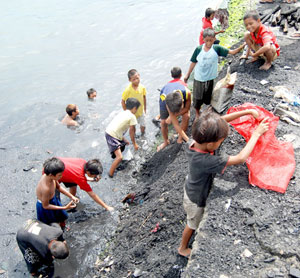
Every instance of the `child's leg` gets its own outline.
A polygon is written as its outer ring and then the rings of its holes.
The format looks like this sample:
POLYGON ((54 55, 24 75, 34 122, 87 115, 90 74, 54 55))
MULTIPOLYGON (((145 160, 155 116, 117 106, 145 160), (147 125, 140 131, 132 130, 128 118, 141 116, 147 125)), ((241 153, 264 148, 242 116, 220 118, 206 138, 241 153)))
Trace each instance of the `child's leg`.
POLYGON ((191 251, 190 247, 189 249, 188 246, 189 242, 195 230, 191 229, 188 225, 186 225, 182 235, 182 238, 181 243, 178 249, 178 253, 183 256, 186 257, 188 257, 190 255, 191 251))
POLYGON ((75 186, 70 187, 69 192, 74 196, 76 196, 77 190, 77 185, 75 186))
POLYGON ((203 103, 203 89, 204 91, 203 84, 205 82, 201 82, 199 81, 194 79, 193 90, 193 106, 195 110, 196 116, 195 120, 196 119, 199 118, 200 114, 200 109, 203 103))
MULTIPOLYGON (((182 115, 181 127, 184 132, 186 132, 188 127, 190 116, 190 111, 186 112, 186 113, 182 115)), ((183 141, 182 137, 179 135, 177 142, 177 143, 181 144, 183 141)))
POLYGON ((273 61, 277 56, 276 54, 276 50, 274 45, 271 45, 270 49, 265 52, 264 55, 266 60, 264 64, 265 65, 263 65, 258 69, 262 70, 266 70, 270 69, 271 66, 273 61))
POLYGON ((145 132, 145 126, 140 126, 141 134, 143 135, 145 132))
POLYGON ((117 167, 120 163, 122 160, 122 153, 120 148, 118 148, 114 153, 116 157, 112 164, 110 169, 109 172, 109 176, 112 177, 113 177, 115 171, 117 167))
POLYGON ((164 142, 160 145, 157 147, 157 151, 159 151, 163 149, 168 145, 170 144, 170 141, 168 139, 168 124, 166 123, 166 119, 162 119, 160 125, 161 123, 161 131, 164 142))
POLYGON ((142 115, 137 119, 140 126, 141 135, 144 135, 145 131, 145 116, 144 114, 142 115))

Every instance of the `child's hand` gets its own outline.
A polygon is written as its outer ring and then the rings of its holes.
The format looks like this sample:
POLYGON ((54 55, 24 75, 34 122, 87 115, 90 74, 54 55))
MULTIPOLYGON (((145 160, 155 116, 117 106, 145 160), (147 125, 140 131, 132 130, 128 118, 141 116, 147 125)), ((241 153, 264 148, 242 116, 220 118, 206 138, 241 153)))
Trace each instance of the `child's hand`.
POLYGON ((259 117, 259 113, 254 109, 250 109, 250 112, 255 119, 259 117))
POLYGON ((269 118, 270 117, 265 117, 267 118, 264 118, 254 132, 255 133, 256 133, 260 136, 264 134, 265 132, 269 130, 269 123, 267 122, 269 118))
POLYGON ((76 207, 76 204, 72 201, 70 201, 65 207, 66 211, 68 209, 72 209, 76 207))
POLYGON ((74 196, 73 195, 72 200, 75 204, 79 203, 79 198, 78 198, 74 196))
POLYGON ((226 31, 224 30, 220 30, 219 33, 224 33, 226 31))
POLYGON ((123 141, 127 144, 125 145, 129 145, 131 143, 125 139, 123 141))
POLYGON ((138 143, 137 145, 135 142, 134 147, 134 149, 137 150, 139 149, 138 143))
POLYGON ((108 211, 114 211, 114 208, 110 206, 107 206, 106 209, 108 211))
POLYGON ((189 78, 189 75, 186 75, 184 78, 184 82, 187 83, 189 78))

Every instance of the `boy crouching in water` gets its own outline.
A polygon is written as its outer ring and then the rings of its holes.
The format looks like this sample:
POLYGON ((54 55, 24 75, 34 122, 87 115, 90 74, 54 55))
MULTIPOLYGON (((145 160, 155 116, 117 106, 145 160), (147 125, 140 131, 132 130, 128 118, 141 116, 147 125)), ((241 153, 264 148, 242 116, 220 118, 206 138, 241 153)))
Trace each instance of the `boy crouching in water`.
POLYGON ((75 208, 77 203, 80 202, 78 198, 74 196, 58 184, 58 180, 61 179, 65 166, 63 162, 59 159, 54 157, 46 160, 43 165, 43 174, 38 184, 36 189, 37 201, 36 205, 37 215, 37 219, 42 222, 46 224, 56 223, 60 223, 61 227, 65 227, 65 221, 68 217, 66 210, 68 209, 75 208), (71 200, 66 206, 62 206, 61 202, 55 193, 56 189, 71 199, 71 200))
POLYGON ((259 116, 257 110, 245 110, 226 115, 222 117, 215 113, 208 111, 203 112, 200 118, 196 119, 192 128, 192 134, 193 140, 187 149, 187 154, 189 165, 189 172, 186 184, 185 183, 183 204, 187 215, 187 224, 183 232, 180 247, 177 249, 179 254, 186 257, 190 256, 191 250, 188 246, 191 236, 197 228, 203 216, 204 210, 209 193, 211 189, 214 177, 216 173, 223 173, 227 166, 240 164, 244 163, 251 153, 261 135, 265 133, 268 129, 267 118, 263 120, 253 133, 250 140, 239 154, 232 156, 222 157, 214 154, 224 140, 228 135, 230 126, 226 123, 245 115, 252 114, 255 119, 259 116))
POLYGON ((116 159, 113 162, 109 171, 109 177, 112 178, 117 167, 123 159, 122 154, 124 150, 126 145, 129 145, 129 143, 124 137, 124 135, 128 129, 132 143, 136 151, 139 147, 135 140, 135 125, 137 124, 137 120, 135 115, 137 111, 141 104, 136 98, 128 98, 126 101, 126 110, 121 112, 115 116, 111 123, 110 123, 106 129, 105 135, 108 147, 112 157, 116 159))
POLYGON ((244 17, 244 21, 245 27, 249 31, 245 33, 244 39, 248 47, 247 51, 245 55, 241 56, 242 59, 247 59, 249 55, 253 57, 249 62, 255 62, 260 57, 265 58, 265 63, 258 69, 263 70, 268 70, 272 66, 272 62, 279 56, 280 52, 280 48, 278 44, 275 36, 269 28, 262 24, 260 20, 259 15, 256 11, 251 11, 246 13, 244 17))

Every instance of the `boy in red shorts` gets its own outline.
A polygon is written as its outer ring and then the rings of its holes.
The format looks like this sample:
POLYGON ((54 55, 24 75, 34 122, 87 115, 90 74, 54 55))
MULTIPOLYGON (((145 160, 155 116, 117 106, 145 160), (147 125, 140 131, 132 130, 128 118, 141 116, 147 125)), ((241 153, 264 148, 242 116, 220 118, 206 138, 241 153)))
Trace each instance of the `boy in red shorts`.
POLYGON ((244 17, 244 21, 245 27, 249 31, 245 33, 244 39, 248 47, 246 54, 240 58, 247 59, 249 55, 252 56, 252 60, 249 62, 253 62, 259 59, 259 57, 263 57, 265 59, 265 63, 258 69, 262 70, 266 70, 270 69, 273 61, 279 56, 280 52, 280 48, 278 44, 275 36, 271 30, 267 27, 261 23, 258 13, 254 11, 247 12, 244 17))

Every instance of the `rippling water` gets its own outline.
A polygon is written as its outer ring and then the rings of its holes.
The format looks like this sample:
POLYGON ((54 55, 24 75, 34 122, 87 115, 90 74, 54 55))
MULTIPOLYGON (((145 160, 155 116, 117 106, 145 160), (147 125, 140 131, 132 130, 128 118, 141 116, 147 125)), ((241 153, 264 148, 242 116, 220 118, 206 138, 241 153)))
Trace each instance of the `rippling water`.
MULTIPOLYGON (((103 163, 106 173, 111 163, 104 136, 104 130, 116 112, 121 109, 121 93, 128 84, 127 71, 134 67, 140 72, 141 82, 148 91, 147 100, 146 141, 140 142, 147 148, 155 138, 156 129, 150 121, 159 111, 157 90, 170 80, 170 68, 178 65, 186 72, 191 54, 197 44, 202 18, 205 10, 212 2, 205 0, 128 1, 124 0, 85 0, 69 1, 12 0, 0 2, 1 45, 0 62, 0 147, 7 150, 1 152, 1 168, 5 170, 5 178, 0 179, 1 185, 1 193, 5 198, 0 207, 5 228, 1 236, 3 241, 12 243, 3 244, 4 251, 15 247, 14 234, 24 220, 35 215, 35 197, 34 190, 40 176, 41 165, 47 150, 56 155, 90 158, 99 157, 103 163), (66 105, 70 103, 78 104, 84 124, 77 130, 70 130, 60 124, 59 120, 63 117, 66 105), (22 171, 23 161, 35 163, 37 173, 26 173, 22 171), (87 101, 86 90, 92 87, 97 90, 98 96, 95 102, 87 101), (28 203, 27 207, 22 208, 21 204, 25 199, 28 203), (15 194, 21 187, 23 194, 15 194), (10 208, 12 202, 15 206, 11 212, 10 208)), ((112 231, 111 223, 117 221, 117 215, 110 216, 83 194, 82 199, 86 206, 82 211, 88 214, 86 218, 79 216, 80 222, 73 225, 69 240, 73 254, 67 263, 68 268, 58 267, 57 273, 63 277, 82 277, 89 267, 94 263, 96 255, 101 252, 105 239, 112 231)), ((105 201, 117 207, 120 196, 126 191, 126 184, 131 182, 130 177, 120 173, 114 181, 103 179, 95 190, 105 201)), ((19 265, 24 266, 19 250, 15 249, 8 262, 2 260, 1 268, 11 273, 19 265)), ((74 216, 70 220, 72 224, 79 219, 74 216)), ((138 153, 134 159, 140 158, 138 153)))

